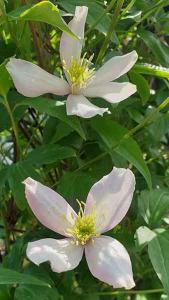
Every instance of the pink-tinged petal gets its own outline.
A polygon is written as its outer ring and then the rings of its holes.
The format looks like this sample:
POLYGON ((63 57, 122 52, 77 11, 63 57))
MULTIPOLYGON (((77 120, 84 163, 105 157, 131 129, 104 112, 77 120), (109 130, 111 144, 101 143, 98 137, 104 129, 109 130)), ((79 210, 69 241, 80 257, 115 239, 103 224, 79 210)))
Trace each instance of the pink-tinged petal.
POLYGON ((123 56, 117 56, 112 58, 105 63, 99 70, 95 72, 93 81, 91 81, 91 86, 94 85, 114 80, 120 77, 124 74, 125 74, 130 70, 137 60, 138 56, 136 52, 137 51, 133 51, 123 56))
POLYGON ((128 82, 124 83, 110 82, 107 83, 94 86, 90 86, 86 88, 83 90, 82 91, 83 94, 88 97, 98 97, 103 98, 109 102, 112 103, 117 103, 122 101, 129 97, 137 91, 136 86, 133 84, 128 82))
POLYGON ((6 67, 12 78, 17 91, 25 96, 30 97, 36 97, 46 93, 50 93, 58 95, 67 95, 69 92, 70 88, 68 84, 65 80, 59 78, 47 72, 38 66, 34 64, 24 60, 20 59, 11 58, 9 62, 7 63, 6 67))
POLYGON ((43 239, 33 242, 28 243, 28 246, 26 252, 27 256, 31 261, 37 265, 41 264, 41 263, 49 261, 52 269, 55 272, 59 272, 57 273, 68 271, 73 269, 78 265, 82 258, 83 252, 83 247, 81 246, 74 245, 71 239, 63 239, 59 240, 48 238, 47 239, 43 239))
POLYGON ((93 276, 106 283, 113 286, 115 288, 120 288, 124 287, 126 289, 132 289, 135 285, 133 278, 132 267, 129 255, 123 245, 116 240, 110 237, 106 236, 102 236, 98 238, 95 238, 86 245, 85 250, 86 259, 88 264, 89 269, 93 276))
POLYGON ((76 6, 75 13, 74 17, 73 18, 69 23, 68 25, 70 29, 79 39, 74 39, 65 33, 62 34, 60 42, 60 54, 62 62, 65 61, 66 65, 69 66, 72 58, 75 59, 79 60, 81 55, 82 46, 84 37, 84 29, 87 15, 88 11, 88 7, 84 6, 76 6))
POLYGON ((96 106, 88 101, 88 99, 82 95, 69 95, 67 99, 66 104, 67 115, 76 115, 85 118, 90 118, 94 116, 99 115, 103 116, 103 115, 104 112, 108 112, 108 108, 101 108, 96 106))
POLYGON ((86 203, 85 209, 85 213, 90 214, 95 208, 96 214, 96 229, 98 233, 105 232, 113 228, 123 219, 127 212, 130 206, 132 199, 135 187, 135 177, 131 170, 127 169, 119 168, 114 168, 108 175, 103 177, 101 180, 94 184, 89 192, 86 203))
POLYGON ((62 197, 56 192, 31 178, 27 178, 24 182, 25 186, 25 194, 29 205, 33 212, 37 218, 43 225, 52 230, 60 234, 65 236, 69 236, 67 229, 73 226, 77 217, 77 215, 70 205, 66 201, 63 197, 62 197))

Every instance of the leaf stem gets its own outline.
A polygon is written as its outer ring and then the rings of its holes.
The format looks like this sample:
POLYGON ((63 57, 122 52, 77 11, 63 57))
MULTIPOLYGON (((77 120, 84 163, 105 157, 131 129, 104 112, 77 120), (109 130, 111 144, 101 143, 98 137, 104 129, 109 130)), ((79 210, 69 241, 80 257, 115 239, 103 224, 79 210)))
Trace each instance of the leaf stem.
POLYGON ((143 74, 144 74, 157 77, 162 78, 164 78, 169 79, 169 72, 168 68, 165 68, 160 66, 142 63, 140 64, 135 64, 135 65, 132 70, 133 71, 143 74))
MULTIPOLYGON (((122 137, 120 141, 113 146, 111 150, 113 150, 119 146, 119 145, 123 140, 128 138, 132 136, 133 135, 147 124, 151 123, 153 120, 156 114, 157 113, 168 105, 169 105, 169 97, 168 97, 156 108, 147 116, 144 118, 142 122, 133 128, 122 137)), ((109 154, 110 150, 109 150, 102 153, 96 157, 92 159, 83 165, 76 169, 76 171, 77 171, 88 168, 88 167, 94 163, 95 163, 100 160, 104 157, 109 154)))
POLYGON ((40 67, 41 67, 45 66, 43 64, 43 58, 42 49, 39 41, 39 37, 37 35, 34 24, 33 23, 29 21, 30 32, 31 30, 33 40, 34 48, 35 49, 38 61, 40 67))
MULTIPOLYGON (((39 66, 43 68, 44 67, 43 60, 44 62, 43 57, 42 48, 40 44, 40 40, 38 35, 37 34, 34 23, 30 21, 28 21, 29 27, 32 35, 33 43, 37 58, 39 66)), ((25 5, 27 4, 27 0, 22 0, 22 4, 25 5)))
POLYGON ((6 215, 4 207, 1 207, 1 214, 4 225, 5 237, 5 245, 6 251, 8 254, 10 247, 10 235, 7 222, 6 217, 6 215))
POLYGON ((18 43, 17 38, 16 38, 11 26, 10 21, 9 23, 8 17, 6 11, 5 5, 4 3, 4 7, 2 3, 0 3, 0 9, 2 10, 5 22, 6 22, 7 29, 8 29, 12 39, 13 39, 16 45, 18 45, 18 43))
POLYGON ((136 29, 139 24, 140 24, 152 14, 154 14, 157 8, 158 9, 159 9, 161 5, 162 7, 165 6, 166 3, 166 6, 168 2, 169 4, 169 1, 167 0, 161 0, 152 7, 145 12, 145 13, 136 24, 134 24, 130 27, 128 31, 130 32, 136 29))
POLYGON ((122 12, 121 17, 125 16, 128 11, 130 11, 130 10, 134 4, 135 4, 136 0, 131 0, 129 4, 124 8, 122 12))
POLYGON ((106 296, 115 295, 128 295, 135 294, 133 295, 137 294, 139 295, 150 294, 163 293, 164 291, 164 289, 161 288, 161 289, 144 290, 136 290, 124 291, 126 290, 122 291, 120 291, 106 292, 94 293, 91 295, 106 295, 104 296, 108 295, 106 296))
POLYGON ((111 23, 105 39, 103 44, 99 52, 96 62, 96 64, 100 64, 105 53, 109 42, 110 40, 111 35, 114 30, 119 18, 119 15, 124 2, 124 0, 118 0, 111 23))
POLYGON ((146 117, 144 119, 142 122, 132 129, 126 134, 125 133, 124 138, 127 138, 131 136, 136 132, 146 125, 147 124, 151 123, 153 121, 154 117, 156 114, 157 113, 168 105, 169 105, 169 97, 167 98, 156 108, 146 117))
POLYGON ((15 142, 16 147, 16 151, 14 161, 15 162, 19 160, 20 153, 19 138, 17 124, 16 124, 13 116, 12 111, 9 104, 6 96, 4 96, 4 101, 2 102, 6 109, 10 118, 11 123, 13 130, 15 142))

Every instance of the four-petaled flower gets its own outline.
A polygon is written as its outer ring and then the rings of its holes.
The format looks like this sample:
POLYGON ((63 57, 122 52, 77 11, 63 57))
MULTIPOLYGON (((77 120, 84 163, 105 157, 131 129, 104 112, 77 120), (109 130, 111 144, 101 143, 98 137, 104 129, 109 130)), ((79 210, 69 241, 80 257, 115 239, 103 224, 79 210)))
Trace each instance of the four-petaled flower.
POLYGON ((68 95, 66 103, 67 115, 76 115, 85 118, 89 118, 98 114, 102 116, 104 112, 108 112, 108 108, 101 108, 88 101, 87 97, 97 97, 102 98, 111 103, 117 103, 127 98, 131 95, 136 92, 136 86, 128 82, 119 83, 117 82, 112 82, 130 70, 137 60, 137 54, 135 50, 125 55, 114 57, 107 61, 100 69, 96 71, 90 68, 91 63, 91 59, 87 60, 85 55, 81 58, 82 45, 84 37, 84 29, 88 8, 84 6, 76 6, 75 15, 68 25, 71 30, 80 38, 76 40, 72 38, 65 33, 62 34, 60 45, 60 53, 62 64, 67 81, 57 77, 47 72, 36 65, 21 59, 11 58, 7 65, 7 69, 11 76, 18 91, 25 96, 32 97, 36 97, 46 93, 50 93, 61 96, 68 95))
POLYGON ((132 268, 130 258, 124 246, 115 239, 101 234, 112 229, 121 221, 129 209, 135 187, 135 177, 130 169, 114 168, 109 174, 93 185, 88 195, 86 204, 79 202, 80 210, 77 215, 73 209, 66 201, 66 200, 53 190, 30 178, 24 180, 26 197, 33 212, 42 224, 52 230, 66 237, 67 238, 55 240, 51 238, 43 239, 29 243, 27 249, 27 255, 30 260, 38 265, 44 262, 49 261, 54 272, 62 272, 74 269, 78 265, 82 258, 84 250, 89 269, 93 276, 110 285, 115 288, 119 288, 123 287, 127 289, 134 287, 132 268))

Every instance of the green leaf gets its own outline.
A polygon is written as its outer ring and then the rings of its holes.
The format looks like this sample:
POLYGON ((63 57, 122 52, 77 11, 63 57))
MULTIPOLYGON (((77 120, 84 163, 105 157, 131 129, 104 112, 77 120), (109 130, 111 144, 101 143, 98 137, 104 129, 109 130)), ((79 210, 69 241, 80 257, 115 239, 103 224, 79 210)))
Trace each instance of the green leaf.
MULTIPOLYGON (((157 298, 154 299, 154 295, 152 298, 151 295, 148 295, 144 294, 146 295, 141 294, 137 294, 135 298, 133 299, 136 300, 157 300, 157 298)), ((119 298, 121 299, 117 299, 119 300, 123 300, 123 298, 119 298)))
POLYGON ((148 251, 150 259, 155 270, 164 287, 164 288, 168 295, 169 293, 169 275, 168 277, 169 271, 169 250, 168 252, 169 246, 169 231, 165 231, 160 234, 159 234, 153 239, 152 239, 148 245, 148 251))
POLYGON ((49 284, 47 284, 44 282, 32 276, 27 274, 21 273, 8 269, 4 268, 0 268, 0 285, 9 284, 7 285, 14 284, 23 284, 27 285, 28 284, 40 286, 49 286, 49 284))
POLYGON ((2 25, 5 21, 5 16, 6 12, 5 7, 4 0, 0 0, 0 25, 2 25))
POLYGON ((86 140, 84 131, 83 129, 78 118, 74 116, 67 116, 65 109, 65 107, 62 103, 48 98, 42 97, 34 98, 32 99, 23 97, 23 101, 18 105, 24 105, 34 107, 32 108, 36 109, 41 113, 46 113, 47 115, 55 117, 69 125, 72 128, 79 133, 79 134, 84 140, 85 138, 86 140))
POLYGON ((43 136, 44 140, 44 143, 55 143, 66 137, 71 133, 73 132, 73 129, 65 123, 60 121, 59 121, 55 118, 50 117, 46 123, 46 124, 44 128, 44 132, 43 136))
POLYGON ((140 29, 139 34, 142 39, 146 44, 148 48, 150 48, 153 54, 156 59, 162 66, 167 67, 165 66, 169 67, 169 63, 168 59, 169 55, 169 47, 160 41, 160 40, 156 35, 149 31, 145 30, 141 30, 140 29))
POLYGON ((40 165, 53 163, 63 159, 69 158, 75 156, 75 152, 72 148, 68 147, 64 147, 59 145, 47 144, 49 145, 44 145, 37 148, 28 154, 26 161, 31 163, 32 164, 40 165))
POLYGON ((38 300, 36 299, 45 300, 61 300, 60 296, 56 288, 52 288, 40 286, 20 286, 20 287, 16 289, 15 295, 15 299, 18 300, 38 300))
POLYGON ((91 177, 89 173, 78 171, 76 172, 68 172, 63 175, 58 184, 58 192, 70 202, 71 201, 72 206, 76 206, 76 199, 80 200, 85 202, 86 200, 87 195, 92 185, 94 184, 95 180, 91 177))
POLYGON ((67 25, 61 17, 59 13, 59 9, 53 4, 49 1, 41 1, 41 2, 34 5, 28 8, 28 6, 22 7, 22 9, 18 9, 10 13, 9 16, 12 20, 18 20, 35 21, 44 22, 53 26, 57 27, 68 34, 72 37, 76 39, 78 38, 71 32, 71 31, 67 25))
POLYGON ((24 184, 22 183, 27 177, 31 177, 38 180, 39 178, 39 176, 32 166, 31 167, 30 162, 18 162, 18 163, 11 165, 10 170, 9 168, 8 179, 9 185, 13 194, 14 198, 19 209, 24 210, 27 206, 27 202, 25 198, 24 188, 24 184))
POLYGON ((163 218, 169 214, 169 190, 165 189, 155 189, 151 191, 142 191, 139 197, 138 198, 138 206, 140 213, 144 219, 147 224, 152 226, 153 225, 157 225, 157 222, 161 221, 162 219, 163 218))
POLYGON ((169 296, 163 294, 160 299, 161 300, 169 300, 169 296))
POLYGON ((81 296, 81 300, 100 300, 100 299, 99 295, 95 295, 91 294, 92 295, 83 295, 81 296))
POLYGON ((150 96, 150 91, 149 86, 145 78, 141 75, 133 71, 131 72, 130 73, 130 78, 132 82, 133 83, 137 86, 137 90, 139 94, 141 99, 142 99, 143 104, 148 101, 148 100, 150 96))
MULTIPOLYGON (((4 257, 3 263, 3 267, 9 269, 15 270, 16 271, 20 271, 22 267, 23 262, 25 254, 24 239, 25 238, 21 237, 16 240, 16 241, 12 246, 9 253, 4 257)), ((1 297, 0 299, 1 300, 1 297)))
POLYGON ((143 226, 139 227, 136 231, 135 235, 136 243, 137 247, 143 247, 147 245, 156 235, 156 233, 148 228, 149 227, 143 226))
POLYGON ((4 167, 4 168, 0 170, 0 191, 2 189, 8 177, 8 167, 4 167))
POLYGON ((167 68, 163 67, 150 64, 135 64, 132 70, 138 73, 144 74, 157 77, 162 78, 164 78, 169 79, 169 68, 167 68))
MULTIPOLYGON (((58 0, 57 3, 58 3, 65 9, 69 12, 73 13, 74 15, 75 7, 78 6, 86 6, 89 8, 88 13, 87 19, 87 23, 92 26, 101 15, 103 15, 103 17, 98 23, 96 26, 96 30, 97 29, 104 34, 106 34, 109 28, 110 24, 110 16, 109 18, 108 14, 104 14, 104 9, 98 2, 89 0, 74 0, 70 1, 64 0, 58 0)), ((114 38, 113 41, 115 40, 114 38)))
POLYGON ((110 153, 111 153, 112 150, 116 152, 122 156, 135 166, 143 176, 148 184, 149 188, 151 188, 151 175, 147 166, 143 158, 143 156, 140 148, 136 141, 132 138, 131 137, 125 138, 124 137, 124 136, 128 131, 120 125, 114 121, 108 120, 101 118, 96 118, 91 120, 91 125, 92 127, 98 134, 102 139, 107 147, 110 153))
POLYGON ((0 287, 0 300, 11 300, 11 297, 9 287, 5 285, 3 286, 2 284, 0 287))
POLYGON ((161 141, 164 136, 164 135, 168 133, 169 123, 169 114, 167 113, 161 113, 159 112, 156 116, 156 118, 153 123, 149 125, 147 129, 151 135, 151 139, 156 142, 159 143, 157 142, 161 141))
POLYGON ((5 61, 4 63, 0 65, 0 95, 5 96, 6 96, 9 90, 12 85, 12 82, 10 78, 9 74, 6 69, 5 67, 6 63, 5 61))

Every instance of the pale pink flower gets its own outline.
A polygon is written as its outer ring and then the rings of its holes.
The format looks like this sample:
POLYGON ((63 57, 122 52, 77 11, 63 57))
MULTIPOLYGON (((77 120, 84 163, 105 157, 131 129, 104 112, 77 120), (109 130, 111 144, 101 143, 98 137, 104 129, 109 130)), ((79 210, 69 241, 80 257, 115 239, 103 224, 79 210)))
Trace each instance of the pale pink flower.
POLYGON ((108 108, 100 108, 88 101, 87 97, 100 97, 111 103, 117 103, 127 98, 136 92, 136 86, 128 82, 119 83, 117 82, 112 82, 130 70, 137 60, 137 54, 135 50, 125 55, 114 57, 109 60, 98 70, 90 69, 90 59, 87 61, 84 55, 81 59, 82 44, 84 37, 84 29, 88 8, 84 6, 76 6, 75 15, 68 25, 72 32, 78 36, 80 40, 73 39, 65 33, 62 34, 60 45, 60 54, 63 67, 67 81, 47 72, 36 65, 21 59, 11 58, 7 65, 7 69, 11 76, 18 92, 29 97, 36 97, 46 93, 50 93, 61 96, 68 95, 66 103, 67 115, 76 115, 85 118, 89 118, 98 114, 102 116, 104 112, 108 112, 108 108))
POLYGON ((77 216, 77 214, 64 198, 54 191, 31 178, 27 178, 24 182, 25 186, 26 197, 33 212, 42 224, 52 230, 66 237, 67 238, 55 240, 51 238, 43 239, 33 242, 28 243, 27 251, 27 255, 30 260, 37 265, 49 261, 53 271, 59 273, 74 269, 78 265, 82 258, 84 251, 88 265, 93 276, 110 285, 115 288, 119 288, 123 287, 127 289, 133 288, 135 284, 133 280, 132 268, 130 258, 124 246, 114 238, 107 236, 101 234, 112 229, 124 218, 130 206, 135 186, 135 177, 130 169, 114 168, 110 173, 92 186, 87 197, 86 205, 79 201, 80 211, 77 216))

